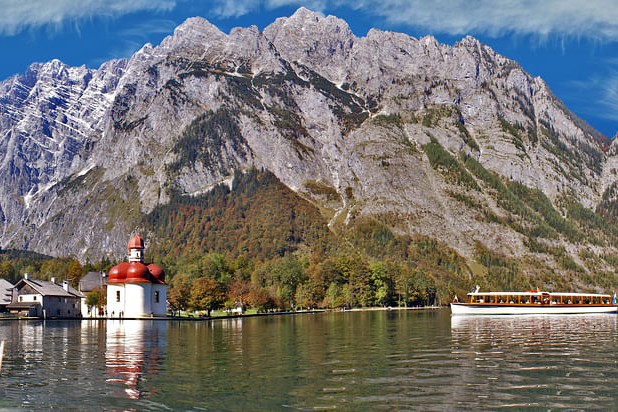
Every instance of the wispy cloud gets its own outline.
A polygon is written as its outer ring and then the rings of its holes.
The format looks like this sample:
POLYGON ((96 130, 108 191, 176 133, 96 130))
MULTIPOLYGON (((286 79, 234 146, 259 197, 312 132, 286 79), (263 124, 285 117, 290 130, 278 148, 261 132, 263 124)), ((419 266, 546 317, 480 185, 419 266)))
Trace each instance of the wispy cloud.
POLYGON ((381 7, 375 7, 371 0, 358 0, 355 7, 351 2, 350 7, 371 11, 392 23, 403 25, 421 27, 432 31, 457 35, 470 33, 497 36, 512 34, 519 34, 545 37, 548 36, 588 38, 601 41, 618 39, 618 11, 613 0, 596 0, 592 1, 570 0, 504 0, 497 2, 493 0, 382 0, 381 7))
POLYGON ((500 0, 381 0, 378 6, 374 0, 212 0, 212 14, 217 17, 237 17, 263 9, 270 10, 286 6, 303 6, 317 11, 335 14, 338 8, 353 9, 382 20, 386 23, 425 30, 430 33, 440 33, 456 35, 468 34, 493 36, 514 35, 529 35, 544 38, 552 36, 582 38, 598 41, 611 41, 618 40, 618 8, 613 0, 500 0))
MULTIPOLYGON (((590 107, 591 115, 605 120, 618 121, 618 69, 614 69, 605 75, 605 76, 594 79, 592 83, 592 92, 597 94, 598 97, 594 105, 590 107)), ((590 94, 591 84, 588 83, 586 91, 590 94)))
POLYGON ((581 114, 591 118, 595 118, 613 121, 618 121, 618 58, 608 58, 599 63, 599 70, 594 73, 584 80, 572 81, 567 86, 566 92, 569 96, 570 100, 577 102, 577 106, 582 108, 581 114))
POLYGON ((212 17, 225 18, 233 18, 243 16, 247 14, 261 10, 276 10, 277 8, 293 6, 303 6, 314 11, 323 12, 330 6, 335 8, 345 4, 347 1, 311 0, 211 0, 211 6, 210 13, 212 17))
POLYGON ((178 24, 176 21, 167 19, 153 19, 145 21, 126 29, 123 29, 119 34, 123 37, 129 37, 138 40, 147 41, 152 34, 170 34, 178 24))
POLYGON ((618 71, 615 71, 610 79, 606 79, 605 85, 603 89, 602 98, 599 102, 601 106, 605 108, 606 110, 597 115, 601 118, 614 121, 618 121, 618 71))
POLYGON ((116 58, 129 58, 138 50, 143 47, 145 43, 149 42, 151 35, 166 35, 172 33, 178 22, 172 20, 160 19, 154 19, 141 22, 141 23, 122 30, 118 32, 116 41, 112 47, 110 47, 107 53, 91 60, 87 63, 91 67, 96 67, 108 60, 116 58))
POLYGON ((210 11, 211 16, 222 18, 233 18, 240 17, 260 9, 262 2, 257 0, 213 0, 210 11))
POLYGON ((100 17, 112 18, 139 11, 165 11, 173 9, 176 4, 176 0, 82 0, 78 2, 71 0, 0 0, 0 6, 2 10, 0 14, 0 35, 14 35, 28 29, 44 27, 53 28, 58 28, 68 24, 76 24, 80 21, 100 17))

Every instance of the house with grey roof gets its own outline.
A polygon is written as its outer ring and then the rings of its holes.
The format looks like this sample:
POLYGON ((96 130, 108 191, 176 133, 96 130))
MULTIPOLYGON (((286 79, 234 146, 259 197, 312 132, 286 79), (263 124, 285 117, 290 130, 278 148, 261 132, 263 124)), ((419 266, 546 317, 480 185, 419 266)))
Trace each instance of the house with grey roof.
POLYGON ((84 295, 70 286, 68 282, 64 281, 60 284, 56 282, 54 278, 49 281, 35 280, 25 276, 14 286, 13 291, 12 301, 7 307, 10 313, 15 315, 29 317, 55 318, 64 317, 81 317, 81 299, 84 295))
POLYGON ((12 291, 15 286, 6 280, 7 279, 0 278, 0 313, 4 313, 7 309, 6 310, 7 305, 11 303, 12 299, 12 291))

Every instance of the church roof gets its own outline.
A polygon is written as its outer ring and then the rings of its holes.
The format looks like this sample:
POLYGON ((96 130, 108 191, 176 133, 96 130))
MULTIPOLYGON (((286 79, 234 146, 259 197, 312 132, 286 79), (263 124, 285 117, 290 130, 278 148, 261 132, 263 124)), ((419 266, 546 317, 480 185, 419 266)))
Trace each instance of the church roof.
POLYGON ((127 283, 144 283, 165 284, 165 274, 162 268, 154 264, 145 264, 141 262, 122 262, 110 269, 108 277, 108 284, 127 283))
POLYGON ((162 268, 154 264, 145 264, 143 261, 143 255, 144 243, 142 238, 137 234, 132 237, 128 243, 129 255, 129 262, 122 262, 109 270, 107 284, 119 284, 126 283, 137 284, 142 283, 165 284, 165 274, 162 268), (142 249, 135 257, 132 252, 136 249, 142 249))
POLYGON ((144 249, 144 242, 143 240, 139 234, 135 234, 129 241, 128 244, 128 248, 129 250, 134 249, 144 249))

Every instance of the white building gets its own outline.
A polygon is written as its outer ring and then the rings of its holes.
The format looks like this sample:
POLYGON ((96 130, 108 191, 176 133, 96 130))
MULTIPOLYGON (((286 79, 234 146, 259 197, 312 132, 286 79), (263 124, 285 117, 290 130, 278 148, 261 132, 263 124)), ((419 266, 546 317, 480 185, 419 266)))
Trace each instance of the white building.
POLYGON ((128 243, 128 262, 123 262, 115 266, 109 271, 107 285, 107 314, 111 317, 135 318, 157 316, 166 316, 166 310, 167 288, 164 271, 157 264, 144 264, 144 240, 138 235, 134 235, 128 243))
POLYGON ((14 286, 12 301, 7 307, 11 314, 28 317, 59 318, 82 317, 80 302, 83 295, 72 287, 65 281, 61 284, 57 284, 54 277, 50 281, 46 281, 30 279, 27 274, 14 286))

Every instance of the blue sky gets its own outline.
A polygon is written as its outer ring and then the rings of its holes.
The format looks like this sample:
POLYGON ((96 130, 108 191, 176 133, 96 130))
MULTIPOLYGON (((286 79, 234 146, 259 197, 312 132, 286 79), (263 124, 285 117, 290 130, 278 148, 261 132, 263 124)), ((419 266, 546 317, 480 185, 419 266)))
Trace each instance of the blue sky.
POLYGON ((298 7, 303 6, 326 15, 332 14, 346 20, 356 36, 364 36, 370 28, 403 32, 415 37, 431 34, 443 43, 452 44, 467 34, 474 36, 503 55, 519 62, 526 71, 545 80, 553 91, 570 109, 608 137, 613 137, 618 131, 618 8, 613 0, 379 0, 209 0, 0 0, 0 80, 25 71, 30 63, 46 61, 57 58, 70 65, 84 65, 95 68, 110 58, 128 57, 146 42, 157 44, 188 17, 203 16, 226 33, 233 27, 255 25, 262 29, 279 17, 291 15, 298 7))

